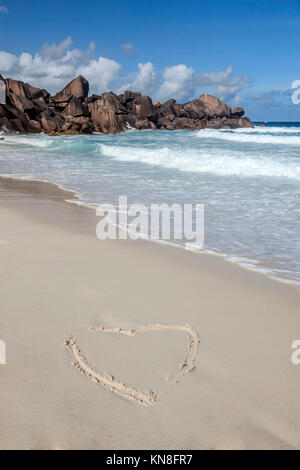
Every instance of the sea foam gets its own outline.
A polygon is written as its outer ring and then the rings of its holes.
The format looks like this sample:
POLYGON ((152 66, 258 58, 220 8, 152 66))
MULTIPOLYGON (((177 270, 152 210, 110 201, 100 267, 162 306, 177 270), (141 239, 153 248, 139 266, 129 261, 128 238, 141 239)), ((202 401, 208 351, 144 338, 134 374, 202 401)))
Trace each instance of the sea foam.
MULTIPOLYGON (((75 191, 78 196, 77 203, 94 207, 103 202, 115 204, 120 195, 127 195, 129 203, 142 203, 148 206, 153 203, 205 204, 205 250, 220 255, 278 278, 300 283, 300 127, 282 124, 277 126, 256 127, 252 129, 185 131, 139 131, 133 130, 116 135, 61 136, 51 137, 42 134, 34 135, 18 135, 6 134, 0 142, 0 174, 52 182, 59 186, 75 191)), ((170 240, 173 244, 181 242, 170 240)))

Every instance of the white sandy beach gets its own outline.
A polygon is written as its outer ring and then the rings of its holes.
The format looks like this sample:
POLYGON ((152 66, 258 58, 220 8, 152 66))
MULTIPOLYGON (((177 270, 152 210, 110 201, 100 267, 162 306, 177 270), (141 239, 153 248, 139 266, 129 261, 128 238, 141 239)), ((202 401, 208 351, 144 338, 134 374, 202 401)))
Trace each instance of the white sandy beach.
POLYGON ((64 202, 70 195, 49 184, 1 179, 0 184, 0 337, 7 345, 7 365, 0 367, 0 449, 285 449, 300 448, 300 367, 291 364, 292 342, 300 337, 300 296, 296 287, 278 282, 212 255, 198 255, 179 249, 141 241, 99 241, 95 234, 97 219, 92 210, 64 202), (76 349, 64 344, 71 337, 82 353, 76 357, 76 349), (77 359, 86 374, 71 365, 77 359), (149 399, 149 389, 156 390, 155 399, 149 399), (88 331, 91 327, 105 329, 88 331))

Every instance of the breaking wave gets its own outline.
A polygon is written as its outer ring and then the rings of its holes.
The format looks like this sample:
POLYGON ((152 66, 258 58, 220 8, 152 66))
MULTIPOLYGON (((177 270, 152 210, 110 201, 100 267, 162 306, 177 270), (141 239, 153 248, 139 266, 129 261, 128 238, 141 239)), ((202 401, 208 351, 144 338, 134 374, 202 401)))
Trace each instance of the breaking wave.
POLYGON ((138 162, 153 165, 158 165, 167 168, 172 168, 187 172, 210 173, 222 176, 235 176, 252 177, 256 176, 288 178, 300 180, 300 159, 295 158, 288 160, 285 157, 279 156, 271 158, 267 155, 249 155, 229 149, 224 149, 220 148, 213 151, 207 147, 197 149, 186 149, 180 150, 167 147, 153 149, 149 149, 144 147, 122 146, 100 144, 100 151, 102 155, 113 158, 119 161, 128 162, 138 162))
POLYGON ((205 205, 205 251, 216 253, 279 278, 300 283, 300 205, 300 127, 281 124, 277 126, 271 126, 232 130, 172 131, 139 131, 133 130, 116 135, 95 134, 86 136, 64 136, 52 137, 41 134, 29 135, 14 135, 6 133, 0 143, 0 173, 9 176, 53 182, 59 186, 75 191, 79 199, 75 202, 93 207, 104 201, 115 204, 119 194, 128 196, 129 202, 154 203, 200 203, 205 205))
POLYGON ((240 143, 266 144, 277 145, 287 145, 300 146, 300 139, 299 130, 295 130, 292 132, 283 131, 278 131, 276 127, 276 134, 273 128, 268 128, 261 130, 257 130, 261 128, 254 128, 256 129, 247 130, 243 129, 238 131, 234 130, 217 130, 207 129, 199 131, 197 135, 201 138, 217 139, 222 140, 240 143))

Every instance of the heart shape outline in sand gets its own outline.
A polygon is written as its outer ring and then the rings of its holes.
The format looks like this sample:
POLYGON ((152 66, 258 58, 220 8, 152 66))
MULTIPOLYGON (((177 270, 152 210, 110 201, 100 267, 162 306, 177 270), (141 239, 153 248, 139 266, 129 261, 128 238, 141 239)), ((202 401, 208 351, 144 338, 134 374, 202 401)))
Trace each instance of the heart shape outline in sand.
MULTIPOLYGON (((76 367, 82 373, 96 383, 124 398, 128 399, 145 406, 150 406, 158 403, 161 392, 150 390, 140 390, 117 381, 113 376, 105 372, 99 373, 94 370, 89 366, 87 361, 80 349, 75 337, 73 336, 64 341, 64 345, 71 350, 74 358, 72 365, 76 367)), ((156 323, 156 324, 141 325, 130 329, 116 328, 92 327, 88 328, 88 332, 109 333, 121 334, 129 336, 133 336, 140 333, 151 331, 157 331, 172 330, 186 332, 189 337, 187 352, 184 360, 180 363, 177 371, 173 375, 168 377, 168 385, 172 386, 178 383, 184 375, 189 373, 195 370, 195 362, 198 351, 198 346, 200 342, 198 334, 189 324, 181 325, 172 325, 156 323)))

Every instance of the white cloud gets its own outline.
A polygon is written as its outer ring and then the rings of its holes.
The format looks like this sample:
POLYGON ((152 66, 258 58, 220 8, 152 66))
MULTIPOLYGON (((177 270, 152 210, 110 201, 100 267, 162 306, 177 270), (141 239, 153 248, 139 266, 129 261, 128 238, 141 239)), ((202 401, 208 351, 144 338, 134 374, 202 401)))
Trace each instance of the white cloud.
POLYGON ((212 73, 205 73, 198 75, 197 79, 197 83, 200 85, 218 85, 224 83, 230 79, 232 72, 232 67, 230 66, 229 65, 225 71, 214 72, 212 73))
POLYGON ((18 61, 18 59, 15 55, 2 51, 0 51, 0 73, 6 73, 13 69, 17 65, 18 61))
POLYGON ((166 68, 163 75, 164 81, 158 91, 156 96, 159 101, 164 101, 172 97, 178 100, 182 100, 187 98, 193 93, 195 86, 195 74, 193 68, 188 68, 185 64, 181 64, 166 68))
POLYGON ((205 73, 198 76, 197 79, 198 84, 202 86, 216 86, 217 93, 220 99, 224 100, 233 99, 240 92, 248 88, 251 83, 250 79, 242 75, 235 75, 231 72, 233 71, 232 66, 228 66, 226 70, 218 72, 210 73, 205 73))
MULTIPOLYGON (((223 100, 230 100, 236 104, 240 92, 249 87, 251 82, 248 78, 242 75, 234 75, 231 65, 224 71, 196 74, 194 69, 184 64, 180 64, 165 68, 161 77, 156 72, 152 62, 139 63, 137 72, 128 79, 128 75, 121 80, 120 71, 122 67, 120 63, 109 58, 95 56, 95 42, 91 42, 86 50, 72 48, 72 37, 68 37, 58 44, 45 44, 40 51, 33 55, 27 52, 22 52, 19 56, 11 54, 5 51, 0 51, 0 74, 30 83, 34 86, 46 89, 53 94, 61 90, 67 83, 80 74, 86 77, 90 84, 90 92, 99 94, 105 91, 113 90, 120 93, 127 89, 140 92, 161 101, 173 98, 180 102, 198 97, 202 93, 208 93, 215 94, 223 100)), ((124 46, 130 51, 134 46, 130 43, 124 46)))
POLYGON ((225 100, 233 99, 237 94, 250 86, 250 81, 248 78, 241 75, 237 76, 232 73, 232 67, 230 66, 224 71, 215 72, 196 75, 193 69, 182 64, 167 68, 166 68, 163 75, 164 81, 157 93, 157 99, 161 100, 165 100, 170 98, 174 98, 180 101, 197 96, 209 87, 213 87, 212 93, 216 94, 220 99, 225 100))
POLYGON ((63 57, 65 52, 73 43, 72 37, 68 37, 58 45, 57 46, 54 42, 51 46, 47 43, 43 46, 40 52, 40 56, 50 59, 59 59, 63 57))
POLYGON ((135 49, 133 43, 128 43, 126 44, 122 44, 121 47, 125 56, 130 57, 134 57, 135 53, 135 49))
POLYGON ((8 13, 8 8, 5 6, 0 6, 0 13, 8 13))
POLYGON ((244 104, 244 99, 238 95, 234 97, 232 101, 232 103, 236 106, 240 106, 244 104))
POLYGON ((123 84, 117 89, 118 93, 122 93, 126 90, 138 91, 142 93, 142 94, 151 95, 153 94, 157 87, 157 76, 155 72, 155 68, 151 62, 149 62, 144 64, 140 63, 138 65, 139 71, 135 79, 131 82, 123 84))
POLYGON ((45 88, 53 94, 60 90, 71 80, 80 74, 84 75, 89 81, 91 86, 91 92, 98 93, 106 91, 110 84, 116 77, 122 65, 113 60, 100 57, 96 60, 91 58, 95 48, 95 43, 91 42, 88 49, 84 51, 77 49, 69 49, 73 42, 71 38, 69 36, 59 44, 45 44, 40 51, 33 55, 24 51, 19 57, 0 50, 0 74, 24 81, 41 88, 45 88))
POLYGON ((107 91, 110 83, 114 80, 118 73, 121 68, 120 64, 113 60, 102 57, 99 57, 98 60, 92 60, 86 65, 80 66, 77 72, 82 75, 86 77, 90 83, 91 88, 95 90, 98 93, 102 92, 107 91))

